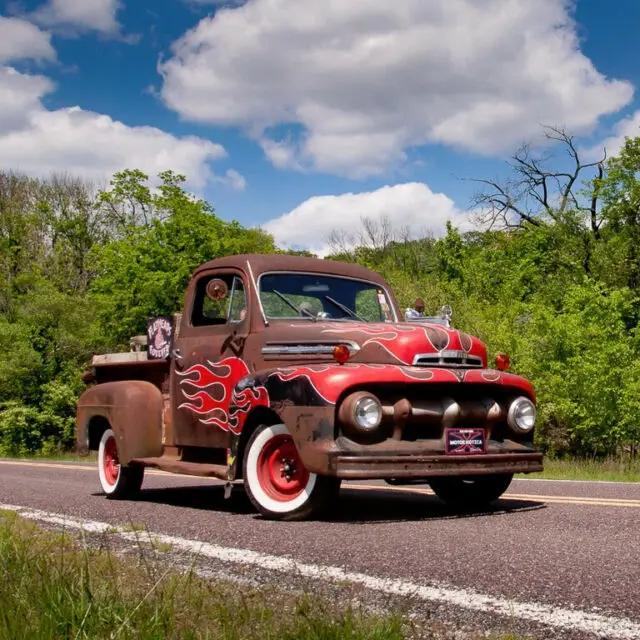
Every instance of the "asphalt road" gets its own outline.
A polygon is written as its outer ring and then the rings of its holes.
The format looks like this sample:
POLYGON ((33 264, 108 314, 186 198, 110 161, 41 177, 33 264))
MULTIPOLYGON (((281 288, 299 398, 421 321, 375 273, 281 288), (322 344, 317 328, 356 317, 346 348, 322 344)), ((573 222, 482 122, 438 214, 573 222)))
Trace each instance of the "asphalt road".
MULTIPOLYGON (((132 501, 111 501, 100 494, 97 473, 93 465, 0 461, 0 502, 118 525, 144 522, 153 531, 188 540, 205 541, 223 547, 292 558, 301 563, 342 568, 359 574, 415 584, 470 590, 485 596, 596 614, 633 623, 630 639, 640 627, 640 484, 515 480, 506 496, 486 513, 457 517, 423 487, 394 488, 378 483, 346 483, 331 515, 319 522, 280 523, 263 520, 255 514, 241 489, 225 502, 221 486, 208 480, 148 472, 139 499, 132 501)), ((554 629, 554 620, 549 620, 549 627, 531 624, 515 625, 536 637, 593 637, 583 630, 554 629)), ((596 637, 608 637, 605 626, 596 628, 596 637)), ((452 619, 451 610, 442 619, 452 619)))

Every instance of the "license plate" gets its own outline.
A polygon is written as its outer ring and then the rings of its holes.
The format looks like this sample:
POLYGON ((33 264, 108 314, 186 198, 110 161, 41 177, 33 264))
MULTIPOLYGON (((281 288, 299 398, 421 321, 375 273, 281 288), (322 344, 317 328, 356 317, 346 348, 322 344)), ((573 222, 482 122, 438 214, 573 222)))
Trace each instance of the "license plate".
POLYGON ((445 450, 447 455, 463 455, 484 454, 486 451, 486 445, 485 430, 478 428, 450 428, 445 430, 445 450))

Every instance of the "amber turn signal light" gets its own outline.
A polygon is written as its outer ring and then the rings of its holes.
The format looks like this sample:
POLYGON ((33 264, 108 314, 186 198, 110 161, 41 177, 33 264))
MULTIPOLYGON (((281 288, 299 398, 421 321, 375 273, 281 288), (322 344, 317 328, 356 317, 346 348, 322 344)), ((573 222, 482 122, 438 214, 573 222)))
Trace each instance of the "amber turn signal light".
POLYGON ((510 359, 508 355, 503 353, 498 353, 495 358, 496 369, 503 371, 509 369, 510 365, 510 359))
POLYGON ((343 364, 347 362, 350 356, 350 351, 347 345, 341 344, 334 347, 333 352, 333 357, 336 362, 340 364, 343 364))

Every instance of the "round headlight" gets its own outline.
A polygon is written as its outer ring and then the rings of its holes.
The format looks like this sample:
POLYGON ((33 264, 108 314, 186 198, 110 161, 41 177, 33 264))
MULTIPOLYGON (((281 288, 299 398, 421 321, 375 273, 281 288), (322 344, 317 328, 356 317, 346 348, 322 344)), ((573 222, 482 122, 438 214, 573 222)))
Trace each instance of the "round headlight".
POLYGON ((532 430, 535 424, 537 412, 534 403, 526 397, 519 397, 512 402, 509 408, 507 420, 512 429, 522 433, 526 433, 532 430))
POLYGON ((371 430, 378 427, 382 418, 382 409, 381 405, 377 399, 371 396, 366 396, 357 400, 354 406, 354 418, 359 427, 365 430, 371 430))

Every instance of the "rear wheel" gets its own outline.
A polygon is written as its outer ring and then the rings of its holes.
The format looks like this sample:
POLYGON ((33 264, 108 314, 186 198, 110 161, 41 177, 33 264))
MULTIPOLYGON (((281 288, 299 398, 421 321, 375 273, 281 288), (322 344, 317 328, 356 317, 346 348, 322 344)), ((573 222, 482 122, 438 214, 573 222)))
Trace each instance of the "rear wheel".
POLYGON ((134 495, 139 491, 142 484, 144 473, 144 467, 138 466, 122 466, 119 461, 116 438, 114 432, 108 428, 103 434, 99 443, 98 456, 98 469, 100 482, 103 492, 110 498, 126 498, 134 495))
POLYGON ((429 484, 438 497, 450 506, 466 510, 485 507, 499 498, 508 488, 513 478, 513 474, 498 474, 467 477, 439 477, 430 479, 429 484))
POLYGON ((339 491, 340 479, 319 475, 308 471, 304 466, 294 442, 285 425, 279 424, 270 426, 264 425, 257 428, 248 442, 243 464, 243 474, 246 491, 255 508, 266 518, 284 520, 302 520, 320 512, 339 491))

